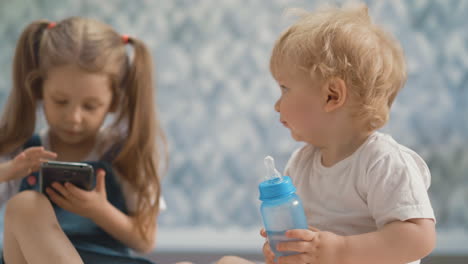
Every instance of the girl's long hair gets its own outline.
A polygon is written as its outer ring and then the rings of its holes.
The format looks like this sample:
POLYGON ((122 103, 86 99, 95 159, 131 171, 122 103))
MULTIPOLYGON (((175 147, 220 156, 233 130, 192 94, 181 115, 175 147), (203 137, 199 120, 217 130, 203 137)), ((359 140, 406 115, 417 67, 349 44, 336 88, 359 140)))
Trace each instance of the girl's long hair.
POLYGON ((159 209, 160 183, 160 161, 167 161, 166 141, 156 113, 155 104, 155 89, 153 79, 153 70, 151 54, 143 42, 135 38, 128 38, 128 44, 133 45, 133 55, 131 59, 126 49, 126 41, 109 26, 95 20, 76 17, 71 17, 53 25, 48 21, 36 21, 28 25, 22 33, 17 45, 13 65, 13 87, 6 104, 0 123, 0 155, 11 153, 27 141, 34 133, 38 103, 42 98, 42 85, 47 76, 47 72, 52 68, 70 64, 76 65, 86 72, 106 74, 110 78, 113 94, 112 108, 116 117, 110 128, 116 131, 124 130, 118 142, 119 151, 113 162, 114 167, 137 193, 136 219, 139 231, 145 239, 152 240, 147 231, 154 226, 159 209))

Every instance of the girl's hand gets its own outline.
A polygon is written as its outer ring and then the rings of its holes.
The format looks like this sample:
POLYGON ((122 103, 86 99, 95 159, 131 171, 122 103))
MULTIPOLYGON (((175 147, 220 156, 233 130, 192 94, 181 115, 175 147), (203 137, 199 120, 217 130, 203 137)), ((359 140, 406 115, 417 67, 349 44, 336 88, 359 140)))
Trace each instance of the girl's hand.
POLYGON ((66 210, 87 218, 93 219, 108 203, 105 185, 105 170, 99 169, 96 176, 96 184, 95 189, 88 191, 81 189, 70 183, 61 184, 55 181, 52 185, 53 189, 49 187, 45 190, 52 201, 62 208, 66 210))
MULTIPOLYGON (((265 264, 275 264, 274 260, 275 256, 273 252, 270 247, 268 240, 264 243, 263 249, 263 253, 265 258, 265 264)), ((267 234, 264 228, 263 227, 260 231, 261 236, 265 238, 267 238, 267 234)))
POLYGON ((299 240, 300 241, 291 241, 278 243, 277 250, 280 251, 293 251, 298 252, 298 254, 287 256, 282 256, 278 258, 278 264, 299 264, 303 263, 326 264, 345 263, 345 260, 343 256, 343 252, 345 247, 345 237, 336 235, 335 233, 320 231, 312 227, 311 230, 301 229, 289 230, 285 233, 287 237, 299 240))
POLYGON ((55 159, 57 156, 57 154, 53 152, 45 150, 41 145, 40 147, 30 147, 23 151, 19 154, 12 160, 8 162, 7 169, 5 172, 5 179, 11 180, 26 177, 31 173, 39 170, 42 163, 47 161, 51 159, 55 159))

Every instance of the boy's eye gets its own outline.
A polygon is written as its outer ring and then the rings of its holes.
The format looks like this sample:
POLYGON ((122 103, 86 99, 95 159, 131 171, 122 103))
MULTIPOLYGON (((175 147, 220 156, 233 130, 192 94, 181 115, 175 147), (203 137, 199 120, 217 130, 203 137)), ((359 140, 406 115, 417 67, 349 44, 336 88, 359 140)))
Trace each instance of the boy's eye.
POLYGON ((288 91, 289 89, 286 87, 282 85, 280 87, 282 93, 284 93, 288 91))

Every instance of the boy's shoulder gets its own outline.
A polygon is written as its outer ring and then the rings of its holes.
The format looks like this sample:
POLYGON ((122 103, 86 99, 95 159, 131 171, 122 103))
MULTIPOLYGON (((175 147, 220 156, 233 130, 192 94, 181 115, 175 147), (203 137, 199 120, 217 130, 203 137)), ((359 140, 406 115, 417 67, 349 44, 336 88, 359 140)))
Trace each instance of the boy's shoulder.
POLYGON ((413 150, 399 143, 394 139, 390 135, 378 132, 374 132, 356 153, 358 157, 356 160, 369 169, 379 166, 390 167, 398 167, 405 168, 413 165, 424 171, 427 171, 427 165, 420 155, 413 150))
MULTIPOLYGON (((384 163, 392 167, 398 166, 403 167, 408 166, 409 162, 415 164, 423 170, 427 166, 423 159, 413 150, 399 143, 390 135, 379 132, 374 132, 369 137, 351 156, 348 161, 362 168, 371 168, 378 164, 384 163)), ((301 164, 311 163, 320 151, 317 147, 307 144, 296 149, 291 156, 286 167, 296 167, 301 164)))
POLYGON ((303 164, 308 164, 312 163, 315 154, 317 153, 318 149, 312 145, 308 144, 306 144, 296 149, 291 155, 289 159, 285 168, 285 175, 289 175, 292 173, 291 170, 295 170, 295 168, 301 167, 305 165, 303 164))
POLYGON ((379 132, 373 132, 369 137, 361 146, 356 152, 360 156, 367 156, 372 157, 376 159, 382 158, 384 156, 395 154, 402 150, 403 146, 394 140, 392 136, 379 132))
MULTIPOLYGON (((400 144, 391 137, 390 135, 379 132, 373 132, 368 138, 352 155, 358 158, 357 160, 369 159, 369 161, 373 160, 375 161, 383 158, 390 155, 396 155, 403 151, 404 152, 415 152, 400 144)), ((310 160, 314 158, 314 156, 320 152, 319 148, 309 144, 307 144, 296 149, 291 155, 290 159, 296 162, 300 162, 310 160)))
POLYGON ((306 144, 296 149, 291 155, 290 160, 294 160, 298 161, 301 160, 301 161, 305 160, 309 160, 313 158, 313 157, 319 150, 318 148, 310 144, 306 144))

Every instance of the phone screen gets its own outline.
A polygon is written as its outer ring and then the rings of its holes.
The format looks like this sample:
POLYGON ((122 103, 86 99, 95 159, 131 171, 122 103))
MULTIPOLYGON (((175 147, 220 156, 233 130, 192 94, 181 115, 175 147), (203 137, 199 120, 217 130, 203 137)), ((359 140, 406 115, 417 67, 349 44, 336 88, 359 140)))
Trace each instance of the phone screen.
POLYGON ((40 192, 45 193, 45 188, 50 187, 53 182, 58 182, 64 184, 65 182, 69 182, 82 189, 86 190, 90 190, 93 188, 94 180, 94 176, 93 167, 90 165, 85 163, 69 162, 48 161, 41 165, 39 181, 40 187, 40 192))

